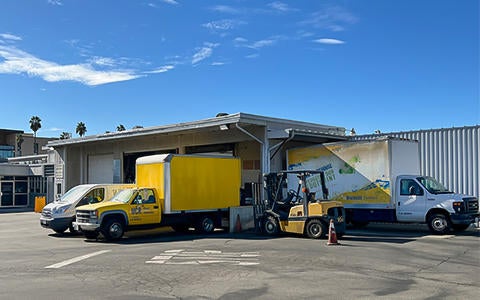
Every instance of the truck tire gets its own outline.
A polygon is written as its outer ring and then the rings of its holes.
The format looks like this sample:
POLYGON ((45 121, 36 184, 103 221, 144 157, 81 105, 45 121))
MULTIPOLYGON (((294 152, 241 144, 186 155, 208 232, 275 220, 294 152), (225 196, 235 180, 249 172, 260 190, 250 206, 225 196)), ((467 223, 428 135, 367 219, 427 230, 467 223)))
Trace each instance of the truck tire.
POLYGON ((202 216, 199 220, 197 225, 196 228, 198 232, 203 233, 211 233, 213 232, 215 228, 215 224, 213 219, 209 216, 202 216))
POLYGON ((116 240, 120 239, 123 236, 124 232, 124 227, 123 223, 120 219, 116 218, 111 218, 105 221, 104 221, 101 227, 101 231, 103 235, 107 241, 116 240))
POLYGON ((430 230, 433 234, 437 234, 440 235, 448 233, 451 227, 450 222, 448 218, 445 214, 439 213, 435 213, 431 215, 430 215, 428 219, 428 225, 430 230))
POLYGON ((324 238, 326 233, 326 228, 324 224, 324 223, 317 219, 313 219, 307 222, 305 229, 305 233, 307 237, 314 239, 324 238))
POLYGON ((95 241, 98 237, 99 233, 95 231, 84 231, 83 233, 86 239, 95 239, 95 241))
POLYGON ((268 235, 274 235, 278 234, 279 230, 279 226, 278 222, 276 218, 272 216, 267 216, 269 217, 266 217, 263 224, 263 228, 264 232, 268 235))

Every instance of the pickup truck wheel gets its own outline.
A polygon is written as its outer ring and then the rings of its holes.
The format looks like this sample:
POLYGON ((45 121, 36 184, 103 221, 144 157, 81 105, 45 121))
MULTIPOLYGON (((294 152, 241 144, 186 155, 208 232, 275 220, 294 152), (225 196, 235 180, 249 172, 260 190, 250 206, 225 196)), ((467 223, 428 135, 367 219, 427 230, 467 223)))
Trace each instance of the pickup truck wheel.
POLYGON ((88 231, 83 232, 83 233, 86 239, 97 239, 99 234, 99 233, 95 231, 91 232, 90 231, 88 231))
POLYGON ((120 239, 123 236, 124 232, 124 226, 122 222, 118 219, 117 218, 113 218, 108 220, 103 224, 102 223, 101 231, 107 241, 120 239))
POLYGON ((210 233, 214 231, 215 226, 214 222, 211 217, 208 216, 204 216, 200 218, 198 224, 196 228, 197 230, 198 231, 202 233, 210 233))
POLYGON ((325 236, 325 232, 326 232, 325 226, 321 221, 316 219, 311 219, 306 225, 305 232, 308 237, 313 239, 317 239, 322 238, 325 236))
POLYGON ((428 224, 429 228, 432 233, 441 235, 449 232, 450 228, 451 227, 450 222, 446 216, 444 214, 440 213, 436 213, 431 215, 428 220, 428 224))
POLYGON ((279 230, 279 226, 278 222, 276 218, 272 216, 268 216, 265 220, 263 226, 264 232, 268 235, 274 235, 278 234, 279 230))

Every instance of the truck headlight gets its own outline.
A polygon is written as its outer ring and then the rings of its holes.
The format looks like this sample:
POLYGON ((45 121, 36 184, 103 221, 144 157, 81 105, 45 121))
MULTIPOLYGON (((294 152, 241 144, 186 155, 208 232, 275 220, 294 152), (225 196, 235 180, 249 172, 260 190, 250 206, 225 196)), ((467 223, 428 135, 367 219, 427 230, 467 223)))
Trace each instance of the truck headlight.
POLYGON ((91 211, 89 213, 90 219, 97 219, 98 217, 98 211, 96 210, 91 211))
POLYGON ((464 211, 464 203, 462 202, 453 202, 453 208, 456 213, 460 213, 464 211))

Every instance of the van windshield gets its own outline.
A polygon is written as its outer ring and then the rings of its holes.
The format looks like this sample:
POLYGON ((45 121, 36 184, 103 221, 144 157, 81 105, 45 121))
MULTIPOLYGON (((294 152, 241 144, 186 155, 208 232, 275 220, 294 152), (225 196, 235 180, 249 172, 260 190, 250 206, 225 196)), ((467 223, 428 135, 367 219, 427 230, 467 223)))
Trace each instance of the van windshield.
POLYGON ((126 203, 127 203, 132 199, 133 195, 137 193, 137 190, 135 189, 127 189, 123 190, 114 195, 109 201, 115 202, 126 203))
POLYGON ((91 186, 80 185, 74 187, 65 193, 58 201, 58 202, 63 203, 68 203, 72 204, 74 203, 82 197, 86 192, 90 190, 91 186))
POLYGON ((449 194, 454 193, 450 191, 434 178, 425 176, 426 177, 417 177, 417 180, 432 194, 449 194))

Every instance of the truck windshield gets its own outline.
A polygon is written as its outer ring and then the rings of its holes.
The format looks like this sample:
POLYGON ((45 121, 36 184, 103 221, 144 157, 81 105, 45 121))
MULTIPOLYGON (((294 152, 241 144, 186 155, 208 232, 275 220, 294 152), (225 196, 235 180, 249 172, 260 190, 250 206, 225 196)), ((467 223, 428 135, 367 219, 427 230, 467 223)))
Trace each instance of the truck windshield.
POLYGON ((439 182, 435 179, 431 177, 417 177, 417 179, 430 193, 435 194, 448 194, 452 193, 439 182))
POLYGON ((74 203, 84 195, 91 187, 92 186, 85 186, 80 185, 74 187, 65 193, 58 201, 58 202, 63 203, 74 203))
POLYGON ((109 201, 125 203, 127 203, 132 199, 133 195, 137 193, 137 190, 135 189, 125 189, 115 194, 109 201))

